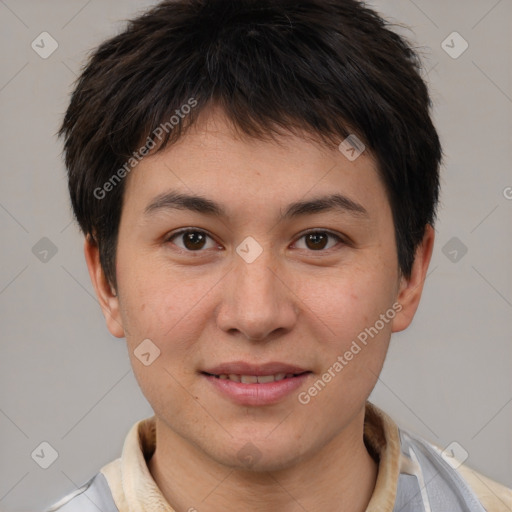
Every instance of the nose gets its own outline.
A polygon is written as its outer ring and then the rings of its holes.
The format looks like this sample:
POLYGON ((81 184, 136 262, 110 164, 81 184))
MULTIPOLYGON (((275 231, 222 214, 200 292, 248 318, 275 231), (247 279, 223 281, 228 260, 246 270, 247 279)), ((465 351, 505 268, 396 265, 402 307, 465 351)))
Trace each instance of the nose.
POLYGON ((296 322, 299 309, 297 303, 298 299, 293 290, 293 284, 288 273, 284 272, 281 266, 277 265, 270 249, 266 249, 259 255, 257 259, 249 263, 236 254, 232 269, 223 281, 221 304, 217 309, 217 326, 224 331, 233 335, 239 333, 251 341, 265 341, 277 336, 281 336, 292 329, 296 322))

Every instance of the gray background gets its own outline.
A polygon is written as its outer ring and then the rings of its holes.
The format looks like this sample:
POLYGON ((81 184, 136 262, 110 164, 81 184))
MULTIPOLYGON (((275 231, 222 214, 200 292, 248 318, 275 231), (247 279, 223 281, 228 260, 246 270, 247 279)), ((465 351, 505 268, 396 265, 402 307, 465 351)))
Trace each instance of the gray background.
MULTIPOLYGON (((68 102, 68 95, 88 49, 123 28, 122 21, 154 2, 138 0, 101 1, 97 0, 0 0, 1 55, 0 82, 1 150, 0 227, 2 239, 2 263, 0 267, 1 354, 0 361, 0 509, 4 511, 39 510, 88 480, 101 466, 119 456, 126 433, 135 421, 153 414, 131 372, 124 342, 109 335, 86 270, 80 233, 72 222, 60 144, 54 135, 68 102), (31 48, 31 43, 45 30, 58 42, 58 49, 45 60, 31 48), (58 459, 47 469, 42 469, 30 455, 45 440, 58 452, 58 459), (58 250, 54 255, 31 250, 45 236, 58 250)), ((443 141, 446 157, 442 173, 442 196, 435 249, 420 308, 409 330, 394 335, 383 373, 371 399, 402 424, 442 447, 456 440, 470 455, 466 463, 492 478, 512 487, 512 380, 511 376, 512 250, 511 227, 512 199, 511 146, 512 127, 511 46, 512 0, 447 1, 443 0, 380 0, 372 3, 386 18, 409 25, 414 32, 402 31, 421 47, 435 105, 435 119, 443 141), (455 30, 470 44, 459 58, 450 57, 440 44, 455 30)), ((447 39, 452 52, 461 49, 460 41, 447 39)))

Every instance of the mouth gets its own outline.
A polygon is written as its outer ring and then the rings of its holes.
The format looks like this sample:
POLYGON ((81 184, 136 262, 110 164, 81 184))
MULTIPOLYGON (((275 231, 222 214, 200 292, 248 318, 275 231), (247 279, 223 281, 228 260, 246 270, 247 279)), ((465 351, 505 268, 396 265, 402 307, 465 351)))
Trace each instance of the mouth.
POLYGON ((313 372, 297 366, 275 362, 258 365, 242 362, 234 362, 221 365, 199 372, 214 389, 221 396, 239 405, 250 406, 260 406, 274 404, 282 400, 300 387, 313 372))
POLYGON ((204 374, 211 377, 222 380, 228 380, 239 383, 246 384, 264 384, 272 382, 278 382, 283 380, 292 378, 309 373, 308 371, 297 373, 279 373, 267 375, 252 375, 230 374, 213 374, 206 372, 201 372, 204 374))

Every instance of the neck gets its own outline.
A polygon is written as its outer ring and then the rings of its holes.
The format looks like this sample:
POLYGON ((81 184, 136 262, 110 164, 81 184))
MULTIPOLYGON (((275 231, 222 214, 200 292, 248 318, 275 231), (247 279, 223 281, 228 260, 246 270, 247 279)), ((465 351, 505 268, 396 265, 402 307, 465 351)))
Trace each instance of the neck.
POLYGON ((363 439, 364 408, 349 425, 312 456, 292 466, 278 471, 264 472, 242 471, 217 463, 156 419, 156 450, 148 464, 148 468, 164 497, 176 511, 215 512, 222 509, 227 512, 243 510, 249 512, 264 510, 278 510, 282 512, 308 511, 337 512, 341 510, 364 512, 372 495, 377 477, 377 465, 366 449, 363 439))
POLYGON ((228 512, 243 510, 249 512, 265 510, 323 512, 336 512, 343 510, 362 512, 366 509, 374 489, 378 470, 377 465, 366 449, 363 439, 364 408, 353 422, 312 456, 288 468, 270 472, 241 471, 215 462, 156 419, 156 450, 148 464, 148 468, 164 497, 176 511, 214 512, 220 510, 228 512))

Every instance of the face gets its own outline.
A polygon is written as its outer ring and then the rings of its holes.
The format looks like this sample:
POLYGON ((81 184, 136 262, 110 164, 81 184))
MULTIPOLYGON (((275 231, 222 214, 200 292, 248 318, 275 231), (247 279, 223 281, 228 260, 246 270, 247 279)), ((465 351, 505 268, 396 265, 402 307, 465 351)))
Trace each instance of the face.
POLYGON ((162 428, 193 447, 209 459, 233 467, 242 467, 248 454, 260 470, 286 468, 320 450, 346 430, 361 412, 382 368, 391 332, 405 328, 414 313, 422 286, 404 280, 399 275, 391 209, 372 158, 365 152, 352 162, 336 148, 328 149, 298 136, 281 137, 279 143, 236 138, 220 114, 205 117, 178 142, 158 154, 146 157, 127 179, 117 249, 117 296, 109 296, 102 303, 111 333, 126 338, 134 373, 162 428), (199 196, 208 202, 186 200, 176 201, 177 196, 199 196))

